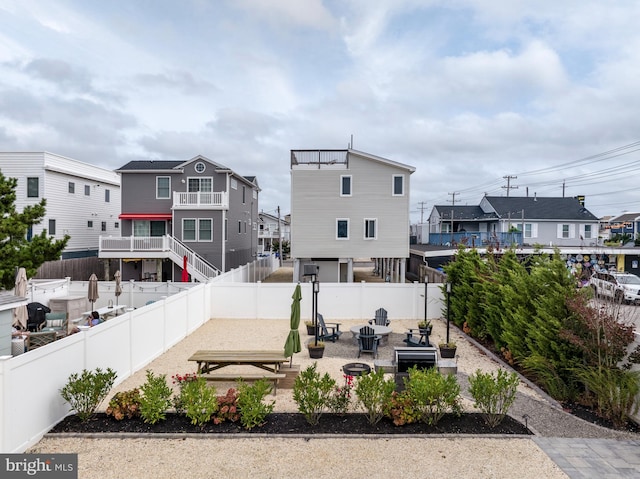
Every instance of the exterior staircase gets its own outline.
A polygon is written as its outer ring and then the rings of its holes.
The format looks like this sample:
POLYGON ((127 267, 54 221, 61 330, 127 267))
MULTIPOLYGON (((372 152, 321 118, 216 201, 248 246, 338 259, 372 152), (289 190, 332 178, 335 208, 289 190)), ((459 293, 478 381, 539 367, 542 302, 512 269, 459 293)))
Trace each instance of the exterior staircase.
POLYGON ((194 280, 201 282, 207 282, 210 278, 215 277, 222 273, 220 270, 201 257, 197 253, 180 241, 169 235, 154 237, 100 237, 99 248, 99 258, 168 258, 182 268, 184 264, 184 258, 187 257, 187 270, 194 280))

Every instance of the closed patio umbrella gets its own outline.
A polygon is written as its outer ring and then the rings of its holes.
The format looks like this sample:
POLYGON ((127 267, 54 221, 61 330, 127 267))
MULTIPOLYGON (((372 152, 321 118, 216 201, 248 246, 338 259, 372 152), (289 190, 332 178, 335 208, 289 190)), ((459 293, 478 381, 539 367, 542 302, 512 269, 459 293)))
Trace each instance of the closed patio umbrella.
MULTIPOLYGON (((25 268, 19 268, 18 272, 16 276, 14 295, 20 297, 26 297, 27 293, 27 284, 28 282, 25 268)), ((14 318, 13 325, 18 328, 23 330, 27 328, 28 313, 26 305, 14 308, 14 318)))
POLYGON ((121 279, 121 275, 120 270, 117 270, 114 275, 115 283, 115 292, 114 292, 116 299, 116 305, 118 305, 118 299, 121 294, 122 294, 121 279))
POLYGON ((183 263, 182 278, 182 282, 188 282, 189 280, 189 275, 187 269, 187 258, 186 254, 183 258, 183 263))
POLYGON ((91 304, 91 308, 93 312, 94 306, 95 301, 99 298, 98 289, 98 279, 94 272, 90 277, 88 283, 88 294, 87 298, 91 304))
POLYGON ((293 354, 301 351, 301 344, 299 332, 300 314, 301 288, 300 284, 298 282, 292 296, 293 301, 291 307, 290 327, 291 329, 286 340, 284 347, 284 356, 292 358, 290 363, 292 365, 292 359, 293 354))

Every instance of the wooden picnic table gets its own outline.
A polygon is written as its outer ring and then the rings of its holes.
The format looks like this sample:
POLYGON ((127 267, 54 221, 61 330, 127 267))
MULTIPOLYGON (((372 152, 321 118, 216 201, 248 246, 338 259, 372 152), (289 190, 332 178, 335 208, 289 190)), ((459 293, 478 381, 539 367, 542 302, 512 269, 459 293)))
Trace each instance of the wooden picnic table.
MULTIPOLYGON (((228 366, 237 365, 247 365, 262 369, 275 374, 279 372, 281 365, 289 360, 284 357, 283 351, 279 350, 198 350, 188 360, 198 362, 198 372, 204 374, 212 372, 228 366)), ((237 377, 243 377, 240 372, 237 377)))

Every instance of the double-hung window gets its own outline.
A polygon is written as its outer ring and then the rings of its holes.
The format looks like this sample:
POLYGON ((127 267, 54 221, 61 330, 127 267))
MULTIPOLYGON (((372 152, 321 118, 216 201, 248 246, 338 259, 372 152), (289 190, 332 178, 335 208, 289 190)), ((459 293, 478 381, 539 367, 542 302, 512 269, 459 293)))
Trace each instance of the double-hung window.
POLYGON ((213 227, 213 220, 211 219, 199 218, 201 219, 183 219, 183 241, 192 241, 205 242, 214 240, 212 231, 213 227))
POLYGON ((350 175, 341 175, 340 178, 340 196, 352 196, 352 176, 350 175))
POLYGON ((170 198, 171 180, 170 176, 157 176, 156 179, 156 199, 166 199, 170 198))
POLYGON ((340 240, 349 240, 349 219, 336 219, 336 238, 340 240))
POLYGON ((37 177, 28 177, 27 180, 27 197, 30 198, 38 198, 39 196, 39 178, 37 177))
POLYGON ((404 194, 404 175, 393 175, 392 190, 392 195, 395 196, 403 196, 404 194))

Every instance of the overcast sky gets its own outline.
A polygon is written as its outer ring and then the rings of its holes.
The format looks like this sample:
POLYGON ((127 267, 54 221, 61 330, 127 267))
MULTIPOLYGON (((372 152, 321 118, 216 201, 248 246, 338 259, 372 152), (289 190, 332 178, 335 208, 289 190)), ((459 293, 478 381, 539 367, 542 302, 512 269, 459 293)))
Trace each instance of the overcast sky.
POLYGON ((260 209, 290 211, 290 149, 345 149, 353 136, 353 148, 416 167, 411 179, 412 221, 427 216, 434 204, 450 204, 455 191, 455 204, 478 205, 484 193, 504 196, 509 175, 512 195, 563 196, 586 195, 586 206, 598 216, 639 210, 640 132, 640 2, 627 0, 221 0, 0 0, 0 148, 5 151, 48 151, 115 170, 132 159, 185 160, 201 154, 244 175, 256 175, 261 186, 260 209))

